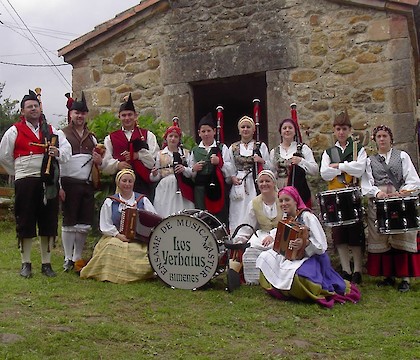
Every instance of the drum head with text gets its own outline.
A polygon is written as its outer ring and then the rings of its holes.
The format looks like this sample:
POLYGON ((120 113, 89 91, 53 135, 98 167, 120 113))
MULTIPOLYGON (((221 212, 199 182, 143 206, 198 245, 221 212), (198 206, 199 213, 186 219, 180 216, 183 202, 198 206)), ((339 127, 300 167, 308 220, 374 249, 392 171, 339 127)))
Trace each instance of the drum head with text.
POLYGON ((148 248, 149 260, 152 267, 162 281, 173 287, 183 289, 193 289, 201 287, 211 280, 217 269, 219 251, 217 242, 208 225, 197 217, 182 214, 177 215, 173 215, 163 220, 152 232, 148 248))

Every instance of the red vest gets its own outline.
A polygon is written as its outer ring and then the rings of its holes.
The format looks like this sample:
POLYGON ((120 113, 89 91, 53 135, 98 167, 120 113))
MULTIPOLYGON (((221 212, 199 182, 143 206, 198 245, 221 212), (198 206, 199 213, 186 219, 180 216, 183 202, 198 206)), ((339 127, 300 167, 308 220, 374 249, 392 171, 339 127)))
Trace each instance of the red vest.
MULTIPOLYGON (((34 145, 30 145, 30 143, 35 143, 44 144, 41 134, 40 126, 38 131, 41 138, 41 140, 37 138, 37 137, 27 125, 25 120, 22 116, 20 121, 14 124, 17 130, 17 137, 15 142, 14 151, 14 159, 21 156, 27 156, 33 154, 42 154, 46 151, 44 147, 34 145)), ((52 131, 51 124, 49 126, 50 133, 52 131)))
MULTIPOLYGON (((130 147, 131 142, 136 139, 142 140, 147 142, 147 135, 148 131, 145 129, 141 129, 136 126, 133 132, 129 141, 122 130, 118 130, 110 134, 110 138, 112 143, 113 148, 113 152, 112 157, 120 161, 125 161, 125 157, 121 155, 124 151, 134 152, 131 145, 130 147)), ((136 174, 140 176, 141 179, 147 183, 150 183, 149 175, 151 170, 147 168, 140 160, 132 160, 131 164, 136 174)))

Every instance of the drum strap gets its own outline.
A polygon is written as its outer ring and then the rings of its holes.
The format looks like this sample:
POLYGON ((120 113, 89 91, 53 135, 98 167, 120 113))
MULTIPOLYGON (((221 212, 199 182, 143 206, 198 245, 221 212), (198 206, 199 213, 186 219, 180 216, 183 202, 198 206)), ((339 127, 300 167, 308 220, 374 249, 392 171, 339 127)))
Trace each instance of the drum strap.
POLYGON ((396 179, 394 175, 388 165, 386 164, 385 159, 384 157, 378 154, 376 156, 378 161, 381 163, 388 176, 396 190, 398 192, 401 186, 401 185, 396 179))
MULTIPOLYGON (((339 153, 339 149, 335 146, 331 148, 331 159, 332 163, 339 163, 341 162, 341 158, 339 153)), ((341 173, 341 174, 337 176, 338 181, 343 184, 348 185, 349 185, 346 181, 343 173, 341 173)))

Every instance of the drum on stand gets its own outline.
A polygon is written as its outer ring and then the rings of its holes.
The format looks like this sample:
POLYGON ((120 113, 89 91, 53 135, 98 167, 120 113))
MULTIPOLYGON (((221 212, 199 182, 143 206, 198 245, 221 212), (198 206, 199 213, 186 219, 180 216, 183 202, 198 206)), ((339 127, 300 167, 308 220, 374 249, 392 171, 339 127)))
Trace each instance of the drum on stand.
POLYGON ((148 250, 149 260, 153 269, 161 280, 172 287, 182 289, 196 289, 206 284, 226 268, 226 251, 224 243, 228 236, 225 225, 207 211, 194 209, 187 209, 164 219, 155 227, 151 235, 148 250))
POLYGON ((375 223, 378 233, 385 234, 395 234, 404 233, 410 231, 420 231, 420 211, 419 196, 406 196, 405 197, 401 197, 378 199, 374 199, 374 203, 376 208, 376 218, 375 223))
POLYGON ((318 193, 317 196, 319 202, 321 214, 320 215, 320 219, 323 224, 330 227, 354 224, 363 220, 363 213, 361 201, 362 197, 360 187, 352 187, 350 188, 346 188, 334 190, 330 190, 318 193))

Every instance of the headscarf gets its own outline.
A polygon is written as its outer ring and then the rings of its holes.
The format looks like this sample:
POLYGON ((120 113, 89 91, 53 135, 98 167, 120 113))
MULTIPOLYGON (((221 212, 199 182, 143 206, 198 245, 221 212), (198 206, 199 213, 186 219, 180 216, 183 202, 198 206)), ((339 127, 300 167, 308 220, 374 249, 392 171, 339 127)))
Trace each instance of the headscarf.
POLYGON ((391 141, 391 146, 393 143, 393 134, 390 128, 387 126, 383 124, 377 126, 373 129, 372 138, 376 143, 376 136, 379 131, 385 131, 389 134, 391 141))
POLYGON ((270 170, 265 169, 263 170, 259 173, 257 177, 257 181, 259 181, 259 180, 262 175, 266 175, 270 177, 273 181, 275 183, 276 183, 276 179, 274 173, 270 170))
POLYGON ((247 122, 251 124, 252 129, 255 129, 255 123, 253 119, 247 116, 243 116, 243 118, 242 116, 238 122, 238 129, 240 130, 242 123, 247 122))
POLYGON ((177 126, 173 125, 169 127, 168 127, 165 132, 163 138, 166 139, 169 134, 173 132, 177 133, 180 138, 181 138, 182 134, 182 130, 177 126))
POLYGON ((131 169, 121 169, 117 174, 115 178, 116 188, 116 193, 120 193, 121 192, 120 190, 119 183, 123 175, 128 174, 132 176, 135 181, 136 177, 134 171, 131 169))
POLYGON ((292 186, 286 186, 279 191, 278 196, 285 194, 293 198, 293 199, 297 204, 297 210, 306 209, 307 209, 307 207, 299 194, 296 188, 292 186))

